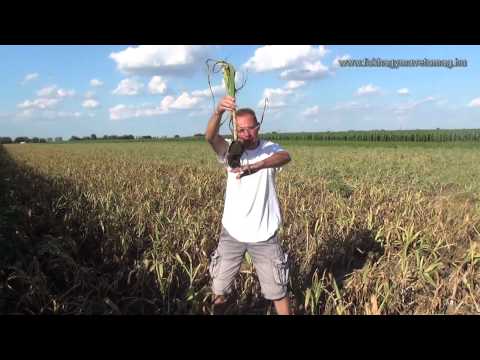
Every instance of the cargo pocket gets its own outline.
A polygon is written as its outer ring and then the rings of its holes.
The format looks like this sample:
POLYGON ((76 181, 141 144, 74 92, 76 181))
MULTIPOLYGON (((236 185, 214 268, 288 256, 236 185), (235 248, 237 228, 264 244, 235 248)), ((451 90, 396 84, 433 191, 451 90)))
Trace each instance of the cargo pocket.
POLYGON ((286 286, 288 283, 289 275, 289 271, 288 256, 285 252, 281 257, 274 260, 273 263, 273 273, 276 283, 282 286, 286 286))
POLYGON ((220 256, 217 249, 215 252, 211 255, 211 259, 209 267, 209 272, 211 277, 214 278, 218 275, 218 273, 220 262, 220 256))

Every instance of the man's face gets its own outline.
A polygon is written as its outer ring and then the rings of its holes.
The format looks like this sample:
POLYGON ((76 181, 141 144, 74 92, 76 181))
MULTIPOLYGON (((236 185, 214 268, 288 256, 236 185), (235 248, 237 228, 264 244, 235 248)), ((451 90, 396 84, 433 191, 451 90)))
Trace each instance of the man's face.
POLYGON ((238 138, 247 148, 251 146, 256 145, 258 137, 259 129, 259 124, 255 120, 253 116, 247 114, 237 117, 236 116, 237 124, 237 132, 238 138))

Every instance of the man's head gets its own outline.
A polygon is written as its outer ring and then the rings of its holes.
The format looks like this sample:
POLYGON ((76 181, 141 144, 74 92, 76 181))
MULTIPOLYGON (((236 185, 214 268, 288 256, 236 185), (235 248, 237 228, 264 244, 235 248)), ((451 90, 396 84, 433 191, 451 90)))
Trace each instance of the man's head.
POLYGON ((250 148, 256 146, 258 138, 259 130, 260 126, 257 120, 255 112, 249 108, 243 108, 236 111, 237 132, 238 138, 245 146, 246 148, 250 148))

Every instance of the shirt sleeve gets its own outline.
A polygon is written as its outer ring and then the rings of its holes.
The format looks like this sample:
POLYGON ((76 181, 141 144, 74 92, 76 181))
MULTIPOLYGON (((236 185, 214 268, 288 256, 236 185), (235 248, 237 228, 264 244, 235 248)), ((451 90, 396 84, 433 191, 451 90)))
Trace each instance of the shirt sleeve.
POLYGON ((226 150, 225 154, 216 154, 217 158, 217 160, 220 164, 225 165, 227 164, 227 161, 226 156, 228 151, 228 147, 229 147, 232 141, 231 139, 225 139, 227 143, 227 152, 226 150))
MULTIPOLYGON (((286 151, 278 144, 273 142, 266 145, 265 149, 267 153, 269 157, 270 156, 274 154, 279 152, 286 151)), ((275 167, 277 168, 273 168, 276 174, 282 171, 283 167, 275 167)))
POLYGON ((274 143, 273 142, 271 146, 269 146, 269 155, 272 155, 278 152, 286 151, 278 144, 274 143))

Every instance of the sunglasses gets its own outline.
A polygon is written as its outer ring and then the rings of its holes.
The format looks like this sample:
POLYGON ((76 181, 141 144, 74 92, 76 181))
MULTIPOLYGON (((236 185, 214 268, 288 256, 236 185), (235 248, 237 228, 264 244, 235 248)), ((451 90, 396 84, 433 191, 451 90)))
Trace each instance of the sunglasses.
POLYGON ((253 132, 253 131, 258 129, 260 126, 260 124, 257 124, 257 125, 250 127, 243 128, 239 128, 238 127, 237 132, 240 134, 248 132, 253 132))

